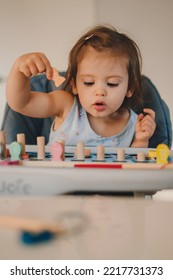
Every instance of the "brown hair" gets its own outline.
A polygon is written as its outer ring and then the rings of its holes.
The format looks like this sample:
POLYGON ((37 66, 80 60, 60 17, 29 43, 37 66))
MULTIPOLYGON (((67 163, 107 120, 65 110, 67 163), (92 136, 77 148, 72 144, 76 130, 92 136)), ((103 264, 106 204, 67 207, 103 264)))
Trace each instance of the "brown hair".
POLYGON ((127 68, 129 77, 128 90, 131 90, 133 93, 131 98, 126 97, 122 105, 121 104, 121 109, 128 107, 134 109, 140 105, 141 101, 141 70, 142 60, 140 51, 136 43, 126 35, 117 31, 114 27, 110 26, 96 26, 90 30, 86 33, 79 39, 71 50, 69 56, 68 68, 66 74, 66 80, 62 88, 72 93, 71 81, 72 79, 76 82, 77 69, 78 65, 87 46, 90 46, 99 52, 103 52, 108 51, 115 55, 120 55, 124 56, 128 58, 128 63, 127 68))

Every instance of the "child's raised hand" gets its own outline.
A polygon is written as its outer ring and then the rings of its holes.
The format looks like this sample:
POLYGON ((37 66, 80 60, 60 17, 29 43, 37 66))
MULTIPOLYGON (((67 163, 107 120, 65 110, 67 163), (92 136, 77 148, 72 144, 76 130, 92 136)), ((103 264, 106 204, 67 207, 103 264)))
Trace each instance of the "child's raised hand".
POLYGON ((47 57, 42 53, 30 53, 23 55, 16 60, 16 63, 15 63, 18 68, 19 72, 23 73, 28 78, 32 76, 32 75, 36 75, 40 73, 45 73, 48 79, 52 79, 52 68, 50 63, 47 57))
POLYGON ((141 143, 144 142, 148 143, 149 138, 150 139, 154 132, 156 127, 155 120, 155 112, 151 109, 145 108, 143 111, 145 114, 142 113, 138 115, 135 131, 135 140, 136 144, 137 142, 141 143))

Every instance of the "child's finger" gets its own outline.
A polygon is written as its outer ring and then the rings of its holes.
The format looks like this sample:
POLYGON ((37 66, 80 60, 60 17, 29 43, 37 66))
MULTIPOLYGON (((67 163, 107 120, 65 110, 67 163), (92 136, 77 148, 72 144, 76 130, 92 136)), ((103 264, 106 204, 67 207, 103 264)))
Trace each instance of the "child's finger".
POLYGON ((32 74, 29 66, 25 65, 21 65, 19 68, 19 71, 23 73, 27 78, 28 76, 28 78, 32 76, 32 74))
POLYGON ((35 65, 34 63, 30 65, 30 69, 31 75, 38 75, 36 74, 41 73, 39 69, 36 64, 35 65))
POLYGON ((46 76, 49 80, 52 79, 53 71, 52 72, 52 67, 49 61, 46 56, 42 56, 44 57, 42 58, 46 69, 45 74, 46 72, 46 76))
POLYGON ((147 134, 151 136, 155 130, 156 126, 155 122, 152 118, 152 117, 148 115, 146 116, 145 116, 141 122, 141 130, 145 132, 147 134))
POLYGON ((152 117, 152 119, 155 119, 155 113, 152 109, 148 108, 144 108, 143 110, 144 112, 145 113, 152 117))
POLYGON ((150 115, 152 114, 149 115, 148 113, 147 115, 145 115, 141 122, 141 126, 142 125, 148 126, 146 125, 151 126, 155 127, 156 126, 155 121, 155 114, 150 115))
POLYGON ((137 121, 140 122, 144 117, 144 116, 141 112, 138 116, 137 121))
POLYGON ((137 118, 136 127, 137 128, 141 126, 141 122, 144 117, 145 116, 141 113, 140 113, 137 118))

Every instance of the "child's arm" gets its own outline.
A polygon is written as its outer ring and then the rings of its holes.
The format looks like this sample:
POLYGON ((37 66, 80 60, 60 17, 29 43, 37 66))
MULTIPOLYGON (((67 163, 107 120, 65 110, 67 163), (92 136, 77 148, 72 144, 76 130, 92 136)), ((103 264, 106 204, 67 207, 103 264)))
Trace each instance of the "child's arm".
POLYGON ((26 54, 18 58, 15 62, 11 70, 7 81, 6 90, 7 101, 10 107, 11 107, 16 111, 29 116, 34 117, 46 117, 58 114, 64 110, 65 102, 68 107, 68 97, 70 100, 70 95, 63 91, 59 92, 53 92, 49 94, 45 93, 35 92, 30 92, 30 77, 41 73, 45 73, 48 79, 52 79, 53 72, 52 67, 49 61, 45 55, 41 53, 29 53, 31 54, 26 54), (67 98, 67 100, 64 99, 67 98))
POLYGON ((156 126, 155 121, 155 113, 152 109, 148 109, 146 108, 143 110, 145 114, 139 114, 139 117, 138 115, 135 131, 135 137, 132 143, 131 147, 135 147, 144 148, 148 147, 149 140, 153 134, 155 130, 156 126))

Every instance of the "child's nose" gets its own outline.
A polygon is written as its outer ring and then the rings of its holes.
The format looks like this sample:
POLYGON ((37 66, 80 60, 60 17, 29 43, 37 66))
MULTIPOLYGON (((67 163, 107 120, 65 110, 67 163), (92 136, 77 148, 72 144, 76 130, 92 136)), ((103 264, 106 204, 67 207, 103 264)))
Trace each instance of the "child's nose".
POLYGON ((102 87, 97 87, 95 90, 95 94, 98 96, 103 96, 107 95, 107 91, 106 91, 105 87, 101 86, 102 87))

